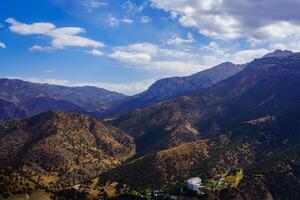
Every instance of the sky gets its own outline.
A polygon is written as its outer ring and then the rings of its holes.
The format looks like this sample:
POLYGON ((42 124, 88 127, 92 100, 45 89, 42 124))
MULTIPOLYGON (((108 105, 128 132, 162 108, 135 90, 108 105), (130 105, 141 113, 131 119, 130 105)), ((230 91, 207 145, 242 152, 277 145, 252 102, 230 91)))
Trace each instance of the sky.
POLYGON ((229 61, 239 64, 245 63, 276 49, 299 51, 300 47, 300 0, 157 0, 11 0, 1 0, 0 8, 0 77, 17 78, 34 82, 74 86, 91 85, 131 95, 144 91, 154 82, 159 79, 172 76, 186 76, 207 69, 223 62, 229 61))

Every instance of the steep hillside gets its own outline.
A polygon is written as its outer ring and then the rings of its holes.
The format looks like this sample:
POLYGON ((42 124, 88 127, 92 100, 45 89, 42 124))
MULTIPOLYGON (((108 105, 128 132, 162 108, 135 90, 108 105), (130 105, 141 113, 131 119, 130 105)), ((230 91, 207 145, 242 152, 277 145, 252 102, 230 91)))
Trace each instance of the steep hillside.
POLYGON ((39 199, 50 200, 51 193, 47 192, 38 186, 36 183, 29 179, 13 167, 5 165, 0 165, 0 199, 9 199, 13 200, 14 199, 30 199, 37 200, 39 199))
POLYGON ((102 112, 112 106, 115 102, 125 98, 125 95, 99 88, 93 87, 67 87, 54 85, 33 83, 14 79, 0 79, 0 110, 3 110, 0 116, 0 120, 5 120, 17 117, 24 117, 33 115, 50 110, 55 110, 79 112, 94 113, 102 112))
MULTIPOLYGON (((280 135, 283 134, 277 130, 277 124, 271 121, 260 124, 244 124, 221 135, 213 139, 209 139, 188 143, 169 149, 160 151, 146 155, 109 171, 100 176, 100 185, 109 182, 117 182, 121 185, 126 184, 132 189, 142 192, 146 187, 151 189, 168 187, 174 187, 179 184, 184 184, 186 180, 192 177, 199 176, 207 181, 219 177, 224 177, 238 169, 248 169, 252 168, 261 162, 267 159, 276 152, 280 152, 300 142, 299 137, 288 138, 282 139, 280 135), (289 143, 287 140, 295 140, 289 143)), ((246 173, 251 176, 260 173, 253 170, 246 173)), ((276 157, 276 162, 282 162, 284 157, 276 157)))
POLYGON ((88 180, 106 170, 112 167, 119 165, 123 161, 134 155, 135 151, 135 146, 132 138, 122 131, 109 125, 105 124, 87 116, 78 114, 68 114, 60 112, 48 112, 27 119, 4 122, 0 124, 0 144, 1 148, 0 157, 0 162, 1 166, 8 164, 17 168, 29 178, 38 184, 52 190, 56 190, 88 180))
POLYGON ((262 120, 275 120, 280 125, 279 129, 283 131, 282 137, 287 137, 295 133, 299 122, 297 117, 300 110, 300 54, 293 54, 292 56, 279 58, 276 57, 257 59, 247 65, 245 69, 232 77, 196 94, 157 104, 123 114, 109 120, 113 124, 129 133, 135 138, 137 145, 138 153, 143 154, 154 151, 166 149, 189 141, 191 142, 200 139, 212 138, 225 130, 229 130, 247 121, 254 123, 258 123, 262 120))
POLYGON ((236 65, 230 62, 226 62, 206 70, 197 73, 190 76, 182 77, 173 77, 159 80, 150 86, 148 90, 144 92, 131 97, 130 97, 118 106, 110 111, 112 113, 118 113, 126 111, 137 108, 139 108, 173 98, 191 93, 191 92, 209 87, 216 83, 228 78, 242 70, 244 67, 244 65, 236 65))

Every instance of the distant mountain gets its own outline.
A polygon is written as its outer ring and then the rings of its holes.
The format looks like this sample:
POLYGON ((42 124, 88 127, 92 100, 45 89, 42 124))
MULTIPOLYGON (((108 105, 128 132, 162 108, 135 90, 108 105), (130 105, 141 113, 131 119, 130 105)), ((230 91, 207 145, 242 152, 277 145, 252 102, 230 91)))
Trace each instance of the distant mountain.
POLYGON ((57 110, 73 112, 94 113, 102 112, 107 109, 113 106, 115 102, 127 97, 124 95, 119 93, 108 91, 104 89, 93 87, 69 87, 45 84, 33 83, 15 79, 0 79, 0 110, 2 111, 0 115, 0 120, 5 120, 20 117, 30 116, 50 110, 57 110))
POLYGON ((247 175, 240 186, 222 191, 225 195, 211 191, 212 199, 266 199, 265 197, 272 199, 297 199, 300 194, 299 182, 300 174, 299 152, 300 134, 300 53, 295 53, 290 56, 282 57, 267 57, 256 59, 247 65, 245 69, 230 78, 216 84, 211 87, 188 96, 185 96, 132 111, 107 120, 112 124, 127 132, 135 138, 138 158, 134 160, 102 174, 100 178, 102 184, 115 181, 121 184, 126 184, 134 190, 141 191, 145 188, 174 187, 178 184, 183 184, 190 177, 199 176, 206 180, 215 179, 233 174, 237 169, 243 169, 247 175), (282 183, 281 187, 275 184, 282 183), (252 188, 249 192, 248 188, 252 188))
POLYGON ((159 80, 149 87, 149 89, 142 93, 130 97, 118 106, 111 111, 114 113, 118 113, 126 111, 137 108, 139 108, 156 103, 173 98, 183 95, 186 95, 194 91, 202 89, 207 88, 218 82, 222 81, 239 72, 244 68, 244 65, 236 65, 230 62, 226 62, 206 70, 197 73, 190 76, 182 77, 175 77, 167 78, 159 80))
POLYGON ((59 112, 54 112, 50 111, 27 119, 9 121, 0 123, 0 144, 1 148, 0 157, 0 166, 8 165, 18 169, 20 173, 25 173, 27 177, 41 187, 45 186, 51 191, 56 191, 62 188, 75 185, 81 182, 87 181, 110 168, 118 165, 135 154, 135 146, 132 138, 122 131, 109 125, 84 115, 59 112))

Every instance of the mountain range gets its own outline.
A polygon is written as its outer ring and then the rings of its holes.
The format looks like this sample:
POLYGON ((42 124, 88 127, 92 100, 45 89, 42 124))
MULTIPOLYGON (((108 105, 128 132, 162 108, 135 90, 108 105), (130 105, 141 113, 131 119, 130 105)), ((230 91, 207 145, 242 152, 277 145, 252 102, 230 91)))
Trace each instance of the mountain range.
POLYGON ((155 83, 146 91, 136 95, 129 97, 119 93, 108 91, 104 89, 93 87, 68 87, 45 84, 32 83, 20 80, 12 79, 0 79, 0 121, 18 117, 23 118, 51 110, 57 110, 69 112, 75 112, 86 113, 99 118, 110 115, 115 114, 142 107, 190 93, 196 90, 206 88, 216 83, 229 77, 242 70, 243 66, 234 64, 227 62, 201 72, 185 77, 176 77, 159 80, 155 83))
POLYGON ((125 95, 99 88, 93 87, 69 87, 45 84, 33 83, 15 79, 0 79, 0 120, 12 119, 17 117, 21 118, 30 116, 51 110, 55 110, 86 113, 100 113, 109 108, 116 102, 126 97, 125 95))
MULTIPOLYGON (((203 199, 300 199, 300 145, 300 54, 287 51, 276 51, 242 66, 238 66, 228 63, 222 64, 215 69, 236 68, 235 72, 225 78, 205 86, 203 82, 193 89, 185 92, 170 89, 173 96, 157 103, 146 103, 142 107, 139 103, 135 109, 99 120, 84 114, 51 111, 24 119, 16 119, 0 123, 1 166, 0 171, 0 192, 1 196, 40 195, 62 199, 107 199, 128 194, 137 200, 141 195, 159 188, 172 192, 184 185, 187 179, 198 176, 204 180, 206 189, 203 199), (216 186, 214 181, 220 178, 234 182, 223 189, 216 186), (15 184, 10 184, 13 179, 15 184)), ((114 106, 125 105, 129 97, 122 96, 114 106)), ((178 82, 173 79, 171 85, 178 82)), ((193 79, 185 77, 184 81, 193 79)), ((181 199, 192 199, 182 196, 181 199)), ((216 72, 212 77, 217 77, 216 72)))

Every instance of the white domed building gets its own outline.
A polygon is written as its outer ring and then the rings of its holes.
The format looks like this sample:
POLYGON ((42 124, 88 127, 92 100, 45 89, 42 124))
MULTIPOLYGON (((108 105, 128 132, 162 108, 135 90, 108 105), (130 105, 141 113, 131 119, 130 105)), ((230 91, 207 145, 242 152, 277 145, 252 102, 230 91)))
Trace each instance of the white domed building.
POLYGON ((188 179, 187 184, 187 188, 190 190, 194 191, 198 193, 202 193, 202 187, 203 189, 202 183, 202 179, 198 177, 193 177, 195 178, 188 179))

